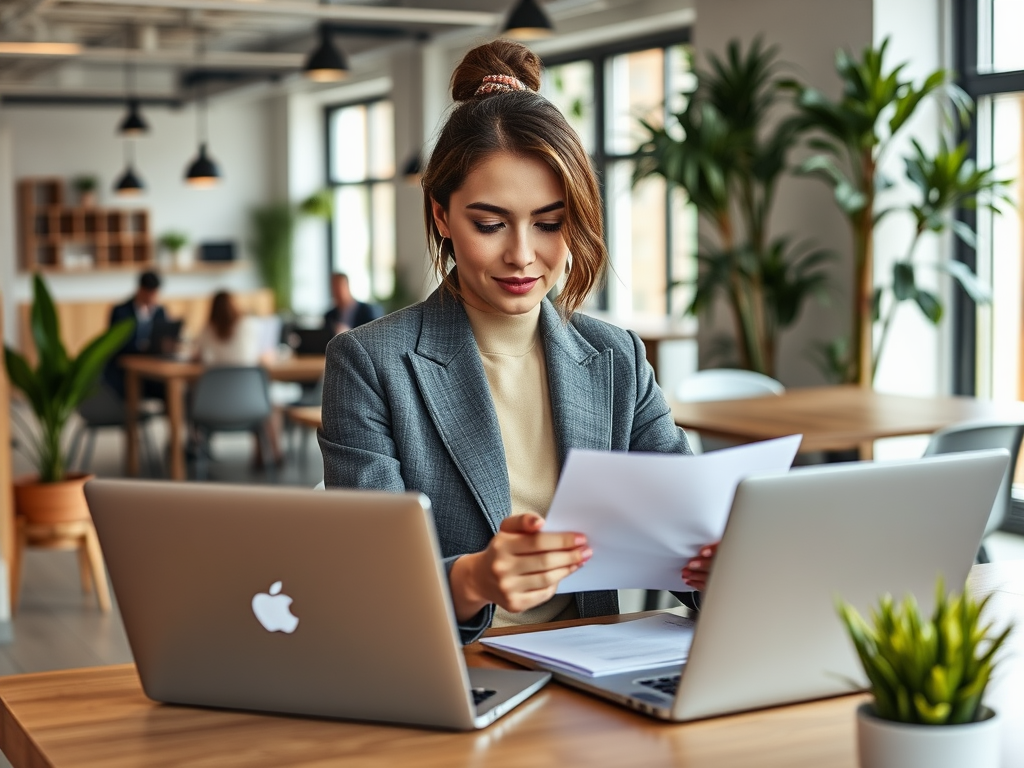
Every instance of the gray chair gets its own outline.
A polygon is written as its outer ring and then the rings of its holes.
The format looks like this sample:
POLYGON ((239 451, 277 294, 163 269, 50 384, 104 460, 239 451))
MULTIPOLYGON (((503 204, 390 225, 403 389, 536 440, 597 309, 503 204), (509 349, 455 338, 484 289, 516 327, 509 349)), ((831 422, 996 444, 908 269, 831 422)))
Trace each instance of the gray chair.
MULTIPOLYGON (((90 467, 94 451, 97 431, 106 428, 117 428, 124 430, 127 425, 127 415, 124 401, 112 387, 101 381, 95 392, 84 400, 76 409, 81 420, 72 437, 68 454, 68 467, 85 472, 90 467)), ((152 410, 140 409, 137 419, 142 457, 145 464, 157 475, 161 474, 161 462, 150 438, 148 427, 155 414, 152 410)))
POLYGON ((267 374, 262 367, 224 367, 208 368, 197 381, 193 391, 191 407, 191 421, 200 444, 195 464, 197 478, 204 479, 206 475, 208 455, 201 445, 208 444, 208 438, 215 432, 254 432, 259 440, 265 467, 273 465, 271 445, 267 422, 272 412, 267 374))
MULTIPOLYGON (((998 448, 1006 448, 1010 454, 1010 461, 997 494, 985 529, 984 536, 1000 528, 1010 511, 1012 503, 1012 481, 1024 432, 1024 422, 963 422, 938 431, 933 434, 925 451, 924 456, 998 448)), ((977 557, 979 563, 989 563, 989 557, 984 545, 984 538, 977 557)))

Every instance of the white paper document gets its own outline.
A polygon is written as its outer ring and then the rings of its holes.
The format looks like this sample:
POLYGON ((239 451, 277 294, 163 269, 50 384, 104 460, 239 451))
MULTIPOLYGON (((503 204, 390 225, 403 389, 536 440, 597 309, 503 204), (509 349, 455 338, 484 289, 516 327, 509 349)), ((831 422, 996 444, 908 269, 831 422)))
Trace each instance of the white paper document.
POLYGON ((548 514, 544 531, 577 531, 586 535, 594 556, 580 569, 559 582, 558 593, 631 588, 689 591, 681 576, 681 568, 704 545, 721 539, 737 486, 742 478, 754 474, 785 471, 791 466, 802 438, 800 434, 696 455, 584 451, 570 451, 548 514))
POLYGON ((609 625, 588 625, 483 639, 481 643, 496 649, 503 650, 567 671, 593 677, 683 663, 687 659, 695 626, 692 619, 667 613, 642 619, 609 625))

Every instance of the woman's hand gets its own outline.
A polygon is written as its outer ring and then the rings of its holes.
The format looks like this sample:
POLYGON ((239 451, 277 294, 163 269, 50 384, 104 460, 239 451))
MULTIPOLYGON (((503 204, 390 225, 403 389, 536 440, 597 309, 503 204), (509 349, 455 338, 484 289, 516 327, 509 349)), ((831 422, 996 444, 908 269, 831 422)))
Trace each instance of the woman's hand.
POLYGON ((502 521, 499 531, 482 552, 462 556, 455 561, 450 572, 450 583, 457 620, 465 622, 487 605, 493 603, 511 612, 520 612, 544 603, 554 596, 558 582, 581 567, 592 555, 585 536, 579 533, 540 533, 545 520, 534 512, 510 516, 502 521))
POLYGON ((689 560, 682 570, 682 577, 685 583, 699 591, 706 590, 707 581, 719 543, 715 542, 701 547, 699 551, 698 556, 689 560))

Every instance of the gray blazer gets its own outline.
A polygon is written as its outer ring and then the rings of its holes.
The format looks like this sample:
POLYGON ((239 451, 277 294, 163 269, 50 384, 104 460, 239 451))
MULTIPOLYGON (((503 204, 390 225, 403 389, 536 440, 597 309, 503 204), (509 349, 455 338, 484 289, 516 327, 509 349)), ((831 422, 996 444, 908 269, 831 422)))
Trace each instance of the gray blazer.
MULTIPOLYGON (((511 509, 509 480, 500 430, 472 329, 460 301, 435 291, 427 300, 335 337, 328 346, 323 402, 323 426, 319 434, 327 486, 422 492, 430 499, 442 553, 448 569, 458 556, 483 550, 511 509)), ((685 434, 675 424, 637 335, 579 313, 566 324, 546 298, 541 306, 540 321, 560 466, 571 448, 605 450, 691 453, 685 434)), ((619 608, 615 591, 579 593, 575 597, 581 617, 615 614, 619 608)), ((491 623, 494 607, 488 607, 460 628, 464 642, 471 642, 491 623)))

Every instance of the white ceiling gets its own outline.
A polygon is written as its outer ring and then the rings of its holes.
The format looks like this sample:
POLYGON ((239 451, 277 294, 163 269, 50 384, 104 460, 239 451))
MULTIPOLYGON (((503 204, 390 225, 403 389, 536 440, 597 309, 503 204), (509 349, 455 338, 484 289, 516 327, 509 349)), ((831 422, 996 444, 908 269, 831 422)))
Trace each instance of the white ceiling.
MULTIPOLYGON (((190 98, 189 75, 198 72, 218 72, 218 80, 209 86, 218 90, 272 77, 297 73, 316 42, 317 25, 325 21, 336 28, 335 41, 350 56, 401 40, 426 39, 464 28, 496 33, 514 0, 349 0, 343 3, 322 4, 314 0, 0 0, 0 97, 6 101, 112 99, 123 96, 128 61, 134 65, 137 93, 146 101, 171 101, 190 98), (79 53, 56 52, 49 54, 3 51, 4 42, 61 42, 81 45, 79 53)), ((571 18, 628 4, 629 0, 554 0, 542 3, 557 24, 560 18, 571 18)))

